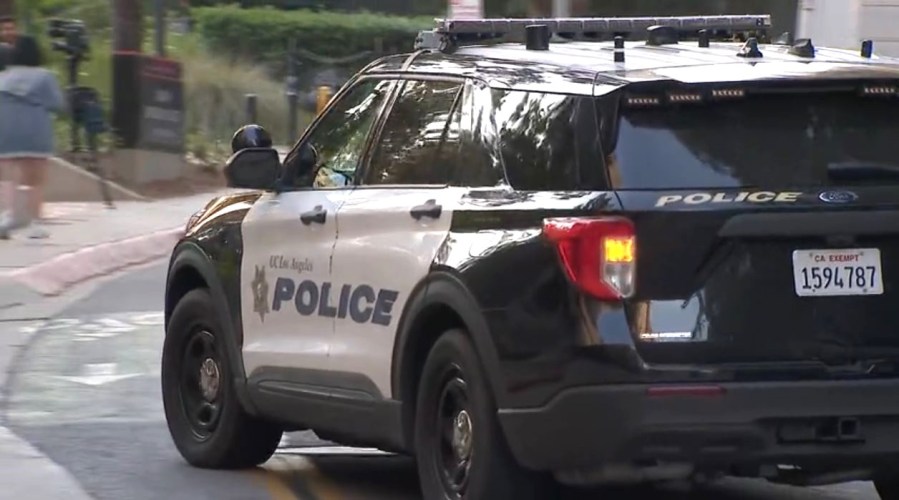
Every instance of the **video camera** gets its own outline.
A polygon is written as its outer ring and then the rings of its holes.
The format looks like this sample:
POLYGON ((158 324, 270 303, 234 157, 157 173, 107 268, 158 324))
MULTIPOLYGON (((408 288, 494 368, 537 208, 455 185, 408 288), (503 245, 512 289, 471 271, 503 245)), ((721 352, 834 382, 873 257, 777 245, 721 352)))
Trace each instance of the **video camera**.
POLYGON ((52 49, 65 53, 70 57, 77 60, 86 59, 90 49, 86 25, 79 20, 51 19, 49 23, 48 35, 53 38, 52 45, 52 49))

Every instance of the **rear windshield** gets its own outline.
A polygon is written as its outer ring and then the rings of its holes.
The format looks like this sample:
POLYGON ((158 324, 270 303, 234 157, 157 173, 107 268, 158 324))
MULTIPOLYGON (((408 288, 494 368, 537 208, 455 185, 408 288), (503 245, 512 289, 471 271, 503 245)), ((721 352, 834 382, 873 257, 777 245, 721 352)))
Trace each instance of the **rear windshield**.
POLYGON ((642 109, 624 109, 618 124, 617 143, 612 154, 607 157, 613 182, 619 189, 665 189, 816 186, 857 184, 870 182, 899 184, 899 98, 867 98, 852 94, 811 94, 770 94, 751 96, 739 101, 642 109))

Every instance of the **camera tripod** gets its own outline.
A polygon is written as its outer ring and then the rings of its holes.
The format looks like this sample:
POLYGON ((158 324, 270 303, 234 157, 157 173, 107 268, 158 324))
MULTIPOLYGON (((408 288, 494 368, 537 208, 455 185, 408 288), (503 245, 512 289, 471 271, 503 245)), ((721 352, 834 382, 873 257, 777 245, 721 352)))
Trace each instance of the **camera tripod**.
POLYGON ((98 143, 99 135, 107 131, 99 92, 94 88, 77 85, 78 66, 81 58, 72 54, 67 58, 69 75, 68 96, 71 113, 71 151, 77 162, 82 165, 91 173, 97 176, 101 195, 107 208, 115 208, 109 189, 107 176, 99 160, 99 150, 98 143), (87 144, 82 146, 81 135, 83 130, 87 144))

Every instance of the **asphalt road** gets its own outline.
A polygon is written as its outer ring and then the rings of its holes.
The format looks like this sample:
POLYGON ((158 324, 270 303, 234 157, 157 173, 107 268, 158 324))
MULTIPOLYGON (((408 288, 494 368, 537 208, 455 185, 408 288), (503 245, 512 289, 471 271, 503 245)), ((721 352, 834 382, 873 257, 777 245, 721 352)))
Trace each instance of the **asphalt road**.
MULTIPOLYGON (((420 500, 414 467, 410 460, 370 451, 335 448, 317 440, 311 433, 288 434, 275 458, 257 471, 216 472, 194 469, 183 463, 172 444, 164 423, 159 387, 159 363, 162 341, 162 306, 165 265, 160 263, 124 275, 101 286, 95 293, 72 305, 52 320, 1 327, 26 328, 30 334, 28 346, 12 364, 6 390, 8 398, 2 412, 7 426, 71 472, 88 493, 100 500, 203 499, 324 499, 363 499, 420 500)), ((877 500, 877 496, 870 483, 854 483, 824 488, 804 489, 775 486, 759 481, 727 480, 700 488, 674 487, 640 492, 643 497, 682 500, 877 500)), ((600 491, 571 494, 571 498, 633 499, 634 490, 619 492, 600 491)))

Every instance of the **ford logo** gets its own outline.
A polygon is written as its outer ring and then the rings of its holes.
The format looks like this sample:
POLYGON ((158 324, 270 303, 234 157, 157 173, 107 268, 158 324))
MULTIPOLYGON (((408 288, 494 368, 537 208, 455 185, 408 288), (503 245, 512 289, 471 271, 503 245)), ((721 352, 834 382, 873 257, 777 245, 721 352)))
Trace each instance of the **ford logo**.
POLYGON ((858 199, 858 195, 849 191, 828 191, 820 193, 819 198, 822 202, 839 204, 850 203, 858 199))

